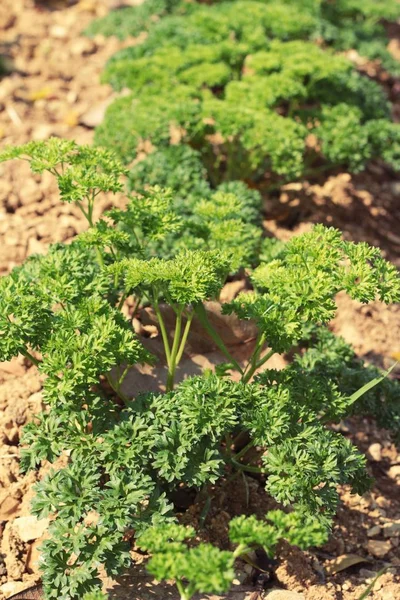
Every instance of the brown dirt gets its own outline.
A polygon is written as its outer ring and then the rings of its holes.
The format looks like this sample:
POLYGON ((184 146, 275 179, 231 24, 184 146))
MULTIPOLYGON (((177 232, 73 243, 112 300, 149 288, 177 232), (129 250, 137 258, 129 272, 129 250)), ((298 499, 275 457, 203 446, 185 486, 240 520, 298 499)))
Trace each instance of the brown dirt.
MULTIPOLYGON (((124 45, 115 39, 86 39, 79 34, 91 19, 106 12, 111 0, 82 0, 77 3, 55 2, 36 4, 31 0, 1 0, 0 12, 2 42, 17 70, 0 81, 0 137, 2 146, 57 135, 90 144, 93 131, 82 124, 94 112, 101 113, 113 90, 99 83, 99 75, 107 58, 124 45)), ((400 456, 385 431, 378 430, 372 421, 355 417, 342 425, 343 432, 370 456, 368 469, 376 480, 371 492, 363 497, 352 496, 346 488, 341 491, 342 503, 330 541, 322 550, 307 553, 281 545, 274 586, 302 594, 305 600, 357 600, 380 569, 386 566, 387 572, 379 578, 369 598, 373 600, 400 600, 400 535, 392 525, 400 520, 400 456), (337 557, 354 553, 366 561, 334 574, 327 574, 338 562, 337 557)), ((400 232, 400 179, 376 164, 366 174, 355 176, 340 172, 324 180, 285 186, 277 197, 266 202, 266 231, 284 240, 318 222, 341 227, 348 239, 365 240, 381 247, 389 259, 399 265, 400 232)), ((0 366, 0 598, 6 598, 38 581, 38 548, 43 525, 30 517, 29 505, 37 475, 20 476, 18 468, 20 428, 41 408, 41 381, 36 369, 17 359, 0 366)), ((7 163, 0 166, 0 273, 6 273, 32 253, 45 252, 49 243, 69 240, 86 226, 74 206, 60 203, 54 183, 50 177, 32 177, 26 164, 7 163)), ((385 307, 378 302, 365 307, 341 295, 338 299, 339 311, 332 328, 355 346, 357 354, 385 367, 400 350, 399 306, 385 307)), ((228 520, 242 510, 263 515, 272 505, 256 480, 247 477, 248 501, 244 485, 222 484, 212 491, 213 501, 205 523, 204 538, 226 545, 228 520)), ((177 598, 174 589, 167 585, 154 586, 138 564, 115 584, 110 597, 143 600, 149 598, 177 598)), ((245 600, 251 589, 242 570, 238 575, 239 580, 229 597, 233 600, 245 600)), ((182 514, 182 521, 198 522, 201 504, 182 514)), ((110 203, 110 199, 103 199, 100 210, 110 203)))

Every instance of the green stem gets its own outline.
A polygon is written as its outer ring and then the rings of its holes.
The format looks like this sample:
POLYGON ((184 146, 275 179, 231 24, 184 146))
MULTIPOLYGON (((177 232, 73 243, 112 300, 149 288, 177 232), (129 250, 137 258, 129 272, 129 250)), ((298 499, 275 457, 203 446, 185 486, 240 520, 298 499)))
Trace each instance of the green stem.
POLYGON ((140 305, 141 299, 141 297, 140 296, 136 296, 135 299, 136 301, 133 308, 132 313, 133 317, 135 317, 135 315, 140 305))
POLYGON ((251 378, 257 370, 267 362, 275 352, 272 348, 263 358, 254 364, 252 366, 250 369, 242 379, 243 383, 248 383, 251 378))
POLYGON ((226 450, 227 455, 231 460, 232 454, 232 449, 233 441, 231 436, 228 432, 225 436, 226 450))
POLYGON ((176 581, 176 585, 180 595, 180 600, 190 600, 190 598, 186 593, 186 591, 181 581, 177 580, 176 581))
POLYGON ((182 324, 182 318, 183 308, 179 307, 177 311, 176 323, 172 348, 171 350, 170 361, 168 372, 166 387, 166 391, 168 392, 173 390, 174 384, 175 375, 177 363, 177 358, 180 347, 180 343, 182 324))
POLYGON ((254 473, 264 473, 264 470, 258 467, 243 464, 238 462, 233 458, 231 460, 232 465, 236 468, 243 471, 254 473))
POLYGON ((30 360, 35 366, 39 366, 41 363, 41 361, 35 358, 29 351, 25 349, 26 350, 21 351, 21 354, 30 360))
POLYGON ((120 300, 117 306, 117 310, 121 310, 128 295, 127 291, 126 293, 125 291, 121 296, 120 300))
POLYGON ((88 220, 91 227, 93 227, 93 216, 94 202, 95 196, 93 191, 91 198, 88 198, 88 220))
MULTIPOLYGON (((88 212, 84 209, 82 204, 80 201, 76 201, 76 205, 77 205, 88 222, 90 227, 93 227, 93 219, 94 195, 92 201, 88 197, 88 212)), ((97 259, 100 267, 104 267, 104 260, 102 255, 98 247, 96 245, 95 250, 97 259)))
POLYGON ((264 333, 259 333, 257 337, 254 349, 252 354, 246 367, 242 380, 245 380, 248 372, 254 370, 258 360, 261 351, 264 344, 266 340, 266 337, 264 333))
POLYGON ((244 448, 234 455, 235 462, 236 461, 237 461, 242 457, 253 447, 254 447, 254 442, 252 441, 250 441, 244 448))
POLYGON ((250 549, 247 545, 242 543, 243 544, 239 544, 235 550, 234 549, 233 555, 235 559, 244 554, 245 554, 250 551, 250 549))
POLYGON ((195 311, 198 318, 204 328, 210 336, 217 346, 237 371, 243 375, 243 370, 239 364, 232 356, 226 347, 223 341, 218 334, 214 329, 209 321, 204 305, 201 303, 195 304, 195 311))
POLYGON ((104 267, 104 260, 99 248, 96 245, 95 250, 97 259, 100 267, 104 267))
POLYGON ((159 306, 158 301, 154 298, 154 310, 156 314, 158 321, 163 341, 166 358, 168 367, 170 367, 171 355, 171 351, 168 336, 165 325, 159 306))
POLYGON ((84 216, 88 222, 90 226, 92 226, 92 222, 91 224, 89 215, 83 207, 83 206, 80 201, 76 201, 76 203, 78 207, 81 211, 84 216))
POLYGON ((194 312, 190 312, 187 316, 187 320, 185 328, 183 334, 179 350, 176 359, 176 366, 178 366, 182 357, 187 340, 190 329, 194 314, 194 312))
POLYGON ((122 384, 129 370, 130 366, 129 364, 124 370, 122 373, 122 375, 120 375, 117 383, 117 387, 118 391, 119 391, 122 384))
POLYGON ((109 374, 106 374, 105 376, 109 384, 114 391, 117 395, 124 403, 124 404, 128 404, 129 402, 129 398, 119 389, 119 385, 113 381, 113 380, 109 374))

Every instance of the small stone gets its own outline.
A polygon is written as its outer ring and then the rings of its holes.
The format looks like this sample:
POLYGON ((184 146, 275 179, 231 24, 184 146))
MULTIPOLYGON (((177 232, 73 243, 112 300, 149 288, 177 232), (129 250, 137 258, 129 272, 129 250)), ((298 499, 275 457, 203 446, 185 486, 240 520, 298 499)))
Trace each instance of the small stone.
POLYGON ((400 196, 400 181, 395 181, 390 184, 390 186, 392 193, 396 196, 400 196))
POLYGON ((397 597, 398 599, 398 584, 396 583, 386 586, 385 587, 385 588, 380 590, 380 600, 396 600, 397 597))
POLYGON ((7 598, 16 594, 26 588, 26 584, 25 582, 17 581, 9 581, 0 586, 0 592, 7 598))
POLYGON ((368 450, 368 454, 371 459, 378 462, 381 460, 382 456, 382 447, 380 443, 374 443, 369 446, 368 450))
POLYGON ((264 597, 269 600, 304 600, 305 596, 296 592, 285 590, 281 590, 275 589, 268 592, 264 597))
POLYGON ((375 504, 380 507, 386 509, 390 508, 391 504, 389 500, 386 498, 382 496, 379 496, 375 498, 375 504))
POLYGON ((5 11, 1 13, 0 18, 0 29, 5 30, 11 28, 14 24, 16 20, 16 15, 11 13, 7 11, 5 11))
POLYGON ((27 254, 28 256, 34 254, 45 254, 46 250, 46 248, 44 244, 40 241, 33 237, 31 238, 30 238, 28 243, 27 254))
POLYGON ((115 97, 113 96, 105 100, 96 104, 83 114, 79 118, 79 123, 89 128, 94 128, 101 124, 104 118, 107 109, 115 97))
POLYGON ((399 537, 400 535, 400 521, 397 521, 393 522, 384 524, 382 528, 383 530, 384 537, 388 538, 395 537, 399 537))
POLYGON ((22 184, 18 192, 21 204, 24 206, 28 205, 33 204, 39 201, 43 198, 43 194, 37 184, 33 179, 31 179, 22 184))
POLYGON ((20 505, 20 500, 15 498, 8 494, 5 494, 0 500, 0 521, 7 521, 15 517, 19 511, 20 505))
POLYGON ((391 537, 390 540, 391 544, 393 548, 397 548, 400 544, 400 538, 398 537, 391 537))
POLYGON ((367 547, 369 553, 378 558, 382 558, 386 556, 391 549, 391 545, 389 541, 368 540, 367 547))
POLYGON ((28 399, 28 406, 31 411, 35 413, 38 413, 44 409, 43 396, 42 392, 40 391, 32 394, 28 399))
POLYGON ((41 537, 49 526, 49 519, 45 518, 45 519, 38 520, 35 516, 28 516, 24 517, 20 517, 14 520, 13 527, 17 532, 20 538, 23 542, 27 542, 35 540, 41 537))
POLYGON ((5 423, 3 432, 7 440, 10 445, 17 445, 19 441, 19 430, 17 426, 15 424, 13 420, 8 421, 10 422, 5 423))
POLYGON ((36 141, 42 141, 47 139, 52 136, 53 132, 54 134, 54 129, 53 125, 45 124, 46 123, 35 126, 32 131, 32 139, 36 141))
POLYGON ((66 28, 59 25, 54 25, 50 28, 49 32, 50 36, 55 38, 62 39, 66 37, 67 35, 67 30, 66 28))
POLYGON ((24 366, 15 359, 13 359, 10 361, 4 362, 0 364, 0 370, 8 374, 10 374, 18 377, 24 375, 26 370, 24 366))
POLYGON ((95 52, 97 48, 95 42, 91 39, 82 37, 75 40, 71 45, 70 50, 72 55, 83 56, 91 54, 95 52))
POLYGON ((40 548, 42 544, 42 540, 38 539, 33 542, 30 546, 27 554, 26 561, 26 569, 28 573, 39 573, 40 553, 40 548))
POLYGON ((246 563, 243 568, 244 572, 248 575, 251 575, 252 571, 253 571, 253 567, 249 564, 246 563))
POLYGON ((362 568, 359 572, 359 576, 364 580, 372 580, 376 577, 377 573, 378 572, 374 571, 362 568))
POLYGON ((343 582, 342 589, 342 590, 347 591, 351 588, 350 584, 346 582, 344 584, 343 582))
POLYGON ((391 467, 388 472, 389 477, 396 480, 400 480, 400 465, 395 465, 391 467))
POLYGON ((381 527, 378 525, 376 525, 367 530, 367 536, 370 538, 376 537, 376 536, 380 535, 381 531, 381 527))
POLYGON ((233 300, 238 294, 240 292, 244 290, 246 286, 245 280, 239 280, 237 281, 233 281, 225 284, 221 291, 220 298, 221 303, 229 302, 233 300))

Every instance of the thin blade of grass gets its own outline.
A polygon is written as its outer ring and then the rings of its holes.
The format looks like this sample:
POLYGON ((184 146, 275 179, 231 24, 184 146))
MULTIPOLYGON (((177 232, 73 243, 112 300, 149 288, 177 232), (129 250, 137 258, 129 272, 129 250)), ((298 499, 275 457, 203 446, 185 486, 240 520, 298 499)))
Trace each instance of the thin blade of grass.
POLYGON ((358 600, 365 600, 373 590, 375 584, 380 577, 387 571, 387 567, 385 567, 379 571, 376 576, 373 580, 364 591, 361 595, 358 600))
POLYGON ((377 377, 370 381, 355 392, 350 396, 350 404, 353 404, 355 402, 366 393, 372 389, 377 385, 382 382, 385 378, 389 376, 398 363, 396 362, 382 375, 377 377))

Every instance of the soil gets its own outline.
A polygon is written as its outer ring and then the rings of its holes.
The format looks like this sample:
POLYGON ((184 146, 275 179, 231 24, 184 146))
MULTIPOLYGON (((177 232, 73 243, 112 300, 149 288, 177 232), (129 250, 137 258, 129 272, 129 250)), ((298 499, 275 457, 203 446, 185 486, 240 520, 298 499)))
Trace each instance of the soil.
MULTIPOLYGON (((52 135, 67 137, 81 143, 91 143, 93 126, 100 121, 106 105, 114 97, 111 88, 100 83, 100 74, 106 60, 121 47, 132 42, 98 36, 90 40, 80 34, 93 17, 104 15, 115 0, 82 0, 78 2, 18 0, 2 0, 0 8, 1 51, 6 53, 14 71, 0 80, 0 137, 2 145, 45 139, 52 135)), ((351 495, 347 488, 341 490, 341 504, 331 537, 325 547, 315 552, 305 552, 282 545, 279 550, 275 578, 264 593, 266 598, 317 600, 358 600, 380 570, 385 569, 374 585, 368 598, 375 600, 400 600, 400 453, 391 442, 388 432, 379 430, 371 419, 353 418, 339 425, 341 429, 368 457, 368 468, 375 481, 371 491, 363 497, 351 495)), ((336 173, 318 181, 289 184, 265 203, 265 231, 285 240, 319 222, 341 228, 348 239, 368 242, 381 247, 387 258, 400 266, 400 178, 375 163, 363 174, 336 173)), ((41 379, 36 369, 20 358, 0 366, 0 600, 39 583, 38 550, 47 522, 37 522, 30 514, 32 486, 42 473, 23 476, 19 473, 19 440, 22 426, 42 408, 41 379)), ((0 165, 0 274, 5 274, 31 254, 45 252, 51 242, 69 240, 86 227, 82 217, 73 205, 61 203, 52 177, 32 177, 26 163, 12 162, 0 165)), ((379 302, 364 307, 341 294, 338 299, 338 314, 331 327, 354 346, 358 355, 380 366, 387 366, 400 356, 400 306, 385 307, 379 302)), ((204 537, 222 545, 226 544, 227 524, 232 516, 244 511, 263 515, 272 505, 255 479, 247 478, 246 485, 221 483, 212 493, 213 500, 202 533, 204 537)), ((174 587, 155 584, 145 573, 142 557, 132 550, 136 565, 110 587, 110 598, 136 600, 176 598, 174 587)), ((236 600, 249 598, 254 590, 243 564, 229 598, 236 600)), ((191 357, 192 368, 218 361, 205 346, 196 358, 191 357)), ((201 503, 182 513, 181 520, 197 524, 201 507, 201 503)), ((152 328, 151 315, 143 315, 139 327, 152 328)), ((99 212, 119 199, 104 198, 98 207, 99 212)), ((236 293, 240 287, 237 282, 224 290, 225 295, 236 293)), ((400 114, 399 107, 395 102, 394 115, 400 114)), ((35 598, 33 590, 26 598, 35 598)))

